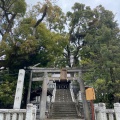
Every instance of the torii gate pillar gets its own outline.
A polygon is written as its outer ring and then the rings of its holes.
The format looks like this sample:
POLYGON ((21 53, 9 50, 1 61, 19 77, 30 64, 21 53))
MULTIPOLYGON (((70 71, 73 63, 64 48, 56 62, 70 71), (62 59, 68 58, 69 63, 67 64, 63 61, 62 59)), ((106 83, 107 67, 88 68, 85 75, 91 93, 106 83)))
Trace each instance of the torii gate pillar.
POLYGON ((42 92, 40 104, 40 120, 45 120, 46 104, 47 96, 47 87, 48 75, 46 71, 44 74, 44 78, 42 88, 42 92))

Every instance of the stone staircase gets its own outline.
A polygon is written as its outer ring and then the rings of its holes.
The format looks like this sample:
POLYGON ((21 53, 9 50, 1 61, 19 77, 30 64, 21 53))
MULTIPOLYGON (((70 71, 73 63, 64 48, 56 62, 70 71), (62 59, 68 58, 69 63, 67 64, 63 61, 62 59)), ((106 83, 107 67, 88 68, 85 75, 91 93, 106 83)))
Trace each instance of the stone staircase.
POLYGON ((60 120, 65 119, 74 119, 74 120, 78 118, 77 112, 76 109, 75 104, 76 103, 72 102, 71 93, 70 95, 70 90, 68 89, 57 89, 56 91, 55 102, 52 104, 51 108, 50 119, 62 119, 60 120))
POLYGON ((61 102, 59 103, 64 102, 66 103, 67 102, 72 102, 71 93, 70 95, 70 90, 68 89, 56 89, 55 102, 61 102))

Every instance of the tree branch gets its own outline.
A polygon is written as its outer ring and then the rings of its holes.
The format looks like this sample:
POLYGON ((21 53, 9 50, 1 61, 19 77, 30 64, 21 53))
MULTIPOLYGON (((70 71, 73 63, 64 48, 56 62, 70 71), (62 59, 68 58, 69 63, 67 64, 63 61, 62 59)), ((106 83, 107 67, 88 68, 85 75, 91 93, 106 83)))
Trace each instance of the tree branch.
POLYGON ((15 18, 17 14, 18 13, 14 14, 13 14, 11 18, 8 22, 8 26, 6 30, 6 32, 10 32, 11 26, 12 28, 13 21, 15 18))
POLYGON ((3 0, 0 1, 4 4, 1 4, 4 6, 5 5, 5 1, 3 0))
POLYGON ((3 36, 4 35, 0 29, 0 34, 3 36))
POLYGON ((1 0, 2 4, 1 6, 0 4, 0 8, 4 11, 5 5, 5 1, 3 0, 1 0))
POLYGON ((14 0, 9 6, 10 0, 8 4, 9 5, 7 11, 8 10, 9 10, 12 5, 17 1, 15 0, 14 0))
POLYGON ((9 19, 8 14, 5 10, 5 16, 8 22, 9 22, 9 19))
POLYGON ((46 5, 41 19, 38 20, 34 26, 35 29, 42 21, 46 15, 47 11, 47 7, 46 5))

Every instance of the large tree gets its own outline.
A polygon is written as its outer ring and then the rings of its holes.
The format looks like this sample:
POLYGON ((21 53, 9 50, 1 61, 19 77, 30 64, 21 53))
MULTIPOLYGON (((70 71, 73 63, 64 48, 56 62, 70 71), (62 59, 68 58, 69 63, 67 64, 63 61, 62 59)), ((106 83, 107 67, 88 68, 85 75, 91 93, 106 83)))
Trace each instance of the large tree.
POLYGON ((82 64, 84 68, 88 68, 91 72, 90 73, 86 73, 86 77, 88 81, 91 85, 95 85, 97 94, 99 99, 101 96, 101 100, 100 98, 99 101, 112 102, 116 102, 119 100, 119 96, 115 86, 115 84, 117 84, 120 78, 118 74, 115 74, 119 72, 119 61, 120 57, 119 50, 120 50, 119 46, 120 42, 120 38, 119 34, 120 32, 118 26, 118 25, 114 19, 114 15, 111 11, 105 10, 105 8, 100 5, 94 9, 94 19, 93 21, 89 23, 89 29, 87 32, 84 42, 85 43, 83 48, 81 52, 82 57, 81 64, 82 64), (99 87, 100 83, 103 87, 99 87))
POLYGON ((69 33, 68 34, 69 44, 66 46, 64 55, 67 61, 68 66, 71 67, 70 59, 71 60, 72 58, 74 62, 73 63, 74 68, 76 66, 80 66, 80 50, 81 50, 84 43, 84 37, 86 36, 88 29, 88 24, 92 19, 93 21, 93 14, 94 16, 93 12, 90 7, 83 5, 85 4, 75 3, 73 7, 72 8, 72 12, 67 12, 66 18, 67 20, 69 33), (70 57, 72 56, 73 58, 70 57))
MULTIPOLYGON (((19 11, 19 6, 17 7, 18 3, 19 5, 20 3, 21 7, 26 7, 26 4, 24 1, 5 1, 1 0, 1 2, 4 6, 6 5, 5 9, 6 11, 6 7, 10 5, 11 9, 10 8, 11 14, 7 12, 9 19, 11 19, 12 14, 15 12, 14 20, 12 17, 12 23, 8 21, 7 20, 6 16, 3 15, 1 26, 1 31, 2 39, 0 42, 0 56, 4 56, 3 60, 2 61, 0 57, 0 68, 1 66, 10 70, 7 74, 8 76, 9 77, 5 78, 2 71, 0 74, 4 77, 0 79, 1 82, 0 87, 1 87, 0 92, 0 99, 1 105, 5 106, 10 107, 10 105, 13 101, 14 97, 12 94, 14 94, 13 89, 15 84, 16 78, 12 77, 10 77, 11 73, 13 74, 18 72, 18 69, 22 69, 25 67, 32 66, 40 62, 39 66, 42 67, 52 67, 56 66, 55 60, 56 62, 63 52, 64 48, 67 43, 67 41, 66 36, 60 34, 61 32, 60 28, 58 27, 59 25, 54 25, 58 22, 51 23, 52 21, 48 23, 56 26, 57 27, 52 27, 52 29, 51 30, 47 24, 48 22, 48 19, 50 17, 49 10, 52 6, 54 9, 55 10, 51 10, 51 14, 54 14, 56 8, 57 9, 62 13, 62 12, 58 6, 53 6, 49 3, 45 4, 43 4, 39 7, 39 11, 36 10, 36 7, 33 7, 32 11, 27 11, 29 12, 25 13, 26 8, 25 9, 20 9, 19 11), (10 24, 9 30, 8 32, 6 25, 7 26, 9 26, 10 24), (9 91, 9 94, 3 95, 7 92, 5 91, 9 91), (4 101, 5 99, 9 101, 5 104, 6 101, 4 101), (8 99, 11 94, 11 96, 9 100, 8 99), (4 89, 5 85, 7 87, 4 89), (56 31, 58 30, 59 32, 56 31)), ((4 13, 4 9, 0 9, 3 13, 4 13)), ((59 21, 61 20, 59 19, 55 18, 59 21)), ((56 16, 59 17, 59 15, 56 16)), ((27 85, 26 82, 25 85, 27 85)), ((27 87, 24 88, 27 89, 27 87)), ((27 82, 29 81, 24 81, 27 82)))
POLYGON ((100 5, 98 6, 94 9, 93 10, 89 7, 79 3, 75 3, 70 12, 67 12, 66 19, 69 27, 68 28, 68 40, 69 42, 64 51, 64 59, 65 59, 68 66, 71 67, 71 63, 70 61, 72 58, 73 62, 73 66, 75 67, 79 67, 79 66, 86 71, 84 74, 83 78, 85 81, 86 85, 90 85, 95 87, 96 91, 97 100, 101 102, 106 102, 111 103, 119 101, 120 92, 117 90, 115 86, 119 87, 118 86, 119 81, 120 77, 118 73, 119 73, 119 62, 120 56, 119 52, 120 48, 119 46, 120 42, 120 31, 117 23, 114 19, 115 15, 110 11, 105 9, 104 7, 100 5))
POLYGON ((0 30, 0 34, 4 37, 5 34, 9 34, 11 35, 13 31, 12 30, 12 29, 15 24, 16 21, 17 23, 16 18, 24 15, 26 11, 26 5, 25 0, 16 0, 18 1, 12 0, 0 0, 0 26, 1 26, 0 30))
MULTIPOLYGON (((2 41, 0 41, 0 57, 4 55, 5 56, 9 55, 12 49, 16 50, 17 48, 17 42, 15 40, 14 27, 16 27, 18 24, 20 18, 23 17, 26 11, 26 4, 24 0, 16 0, 18 1, 12 0, 0 0, 0 34, 2 37, 2 41)), ((6 67, 7 65, 7 61, 3 61, 5 60, 1 61, 0 62, 0 66, 6 67)))
MULTIPOLYGON (((1 56, 5 54, 5 60, 1 60, 0 65, 6 68, 7 66, 10 69, 22 68, 26 66, 33 65, 39 63, 43 66, 52 65, 53 67, 54 61, 57 61, 58 57, 59 57, 61 52, 62 52, 65 45, 67 43, 64 35, 60 35, 63 29, 62 30, 63 26, 62 22, 60 25, 60 22, 64 21, 59 18, 64 18, 64 15, 61 10, 58 6, 54 5, 50 2, 49 1, 43 4, 41 3, 36 4, 38 5, 33 6, 32 10, 28 11, 25 15, 23 13, 25 13, 25 9, 20 10, 16 8, 18 4, 18 2, 20 2, 21 8, 25 6, 26 5, 24 1, 20 1, 14 2, 16 1, 6 3, 5 1, 0 1, 3 2, 4 7, 6 4, 10 4, 11 9, 10 8, 8 9, 12 10, 12 15, 15 11, 15 14, 14 19, 8 16, 8 18, 13 20, 11 24, 8 19, 7 25, 12 27, 7 32, 6 27, 2 27, 3 35, 0 45, 1 56), (24 15, 24 17, 19 16, 24 15), (58 33, 56 32, 59 31, 58 33)), ((6 15, 5 17, 5 21, 2 22, 2 26, 4 26, 7 20, 6 15)))

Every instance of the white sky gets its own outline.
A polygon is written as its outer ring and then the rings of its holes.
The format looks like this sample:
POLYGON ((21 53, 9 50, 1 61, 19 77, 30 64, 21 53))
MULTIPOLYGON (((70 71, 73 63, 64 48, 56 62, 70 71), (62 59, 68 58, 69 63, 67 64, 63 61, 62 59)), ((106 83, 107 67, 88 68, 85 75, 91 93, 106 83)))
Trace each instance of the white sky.
MULTIPOLYGON (((76 2, 82 3, 86 5, 86 6, 90 6, 91 8, 95 8, 97 6, 101 4, 104 8, 105 6, 105 9, 110 10, 114 13, 116 17, 115 16, 115 20, 117 20, 119 24, 120 27, 120 0, 56 0, 56 4, 62 8, 63 12, 67 13, 66 12, 71 10, 71 8, 74 4, 76 2)), ((36 2, 41 2, 45 0, 24 0, 28 3, 27 4, 31 6, 32 5, 34 5, 38 3, 36 2)))

